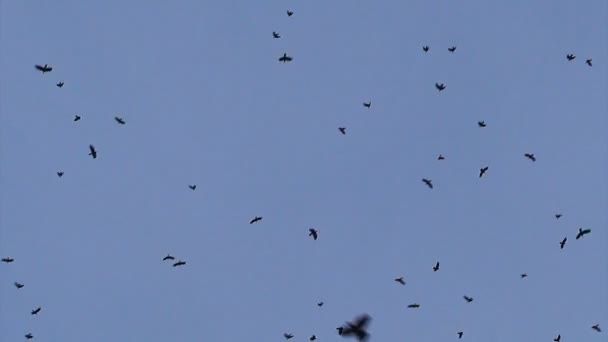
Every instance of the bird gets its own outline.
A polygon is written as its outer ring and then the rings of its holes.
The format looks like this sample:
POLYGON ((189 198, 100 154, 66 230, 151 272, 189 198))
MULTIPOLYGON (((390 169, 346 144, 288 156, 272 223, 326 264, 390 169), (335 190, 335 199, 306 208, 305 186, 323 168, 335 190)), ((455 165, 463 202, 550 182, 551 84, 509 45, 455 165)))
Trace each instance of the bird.
POLYGON ((186 265, 186 262, 184 261, 179 260, 179 261, 173 264, 173 267, 176 267, 186 265))
POLYGON ((354 336, 361 342, 366 341, 370 334, 366 331, 366 327, 369 323, 371 319, 370 315, 364 314, 355 319, 355 321, 346 323, 346 326, 338 328, 337 327, 339 335, 344 336, 354 336))
POLYGON ((577 57, 573 54, 567 54, 566 57, 568 61, 571 61, 575 59, 577 57))
POLYGON ((19 289, 25 286, 23 285, 25 284, 17 283, 19 282, 14 282, 15 287, 19 289))
POLYGON ((285 333, 283 335, 287 340, 293 338, 294 336, 293 334, 285 333))
POLYGON ((458 334, 458 338, 461 339, 463 335, 463 334, 462 330, 461 332, 456 333, 458 334))
POLYGON ((419 308, 420 306, 419 304, 415 303, 408 305, 408 308, 419 308))
POLYGON ((566 243, 567 239, 567 237, 563 237, 565 238, 560 242, 560 249, 563 249, 566 243))
POLYGON ((446 158, 441 154, 440 154, 437 159, 438 160, 443 160, 446 158))
POLYGON ((340 127, 338 128, 340 132, 344 135, 346 134, 346 127, 340 127))
POLYGON ((585 63, 589 66, 591 67, 592 65, 592 59, 587 59, 585 63))
POLYGON ((559 335, 555 338, 554 339, 553 341, 558 342, 560 342, 561 338, 561 334, 557 334, 559 335))
POLYGON ((430 189, 434 189, 433 188, 432 180, 424 178, 422 180, 423 184, 424 182, 430 189))
POLYGON ((39 307, 31 311, 31 315, 35 315, 39 313, 41 311, 41 307, 39 307))
POLYGON ((579 228, 579 231, 576 237, 577 240, 584 236, 585 235, 590 233, 591 231, 590 229, 586 229, 584 230, 581 228, 579 228))
POLYGON ((281 38, 280 34, 277 32, 273 31, 273 38, 274 38, 276 39, 281 38))
POLYGON ((471 297, 469 297, 465 295, 465 296, 462 297, 469 303, 473 301, 474 299, 471 297))
POLYGON ((55 85, 60 88, 63 87, 64 83, 65 82, 59 82, 55 85))
POLYGON ((534 162, 536 161, 536 158, 534 154, 532 153, 533 154, 529 153, 525 153, 524 156, 534 162))
POLYGON ((407 283, 405 282, 403 277, 400 277, 393 280, 395 281, 401 284, 401 285, 405 285, 407 283))
POLYGON ((435 83, 435 87, 439 90, 437 91, 441 91, 445 89, 446 88, 445 84, 441 83, 435 83))
POLYGON ((453 46, 449 48, 448 47, 448 51, 453 53, 454 51, 455 53, 456 47, 457 46, 453 46))
POLYGON ((264 218, 262 217, 257 216, 255 217, 248 223, 252 224, 262 220, 264 218))
POLYGON ((598 332, 601 332, 602 331, 600 327, 599 328, 599 324, 596 324, 591 327, 591 328, 598 332))
POLYGON ((560 213, 558 213, 554 215, 556 219, 560 219, 563 215, 560 213))
POLYGON ((93 145, 89 145, 89 149, 90 151, 89 155, 92 156, 93 159, 96 159, 97 157, 97 152, 93 145))
POLYGON ((195 190, 197 186, 195 185, 188 185, 189 188, 194 191, 195 190))
POLYGON ((481 120, 483 121, 478 121, 478 126, 482 128, 485 127, 486 127, 486 125, 485 121, 481 120))
POLYGON ((318 236, 318 234, 317 230, 316 230, 312 228, 310 228, 309 231, 309 236, 312 236, 314 240, 317 240, 318 236))
POLYGON ((57 176, 61 178, 64 174, 64 172, 60 171, 58 173, 57 171, 57 176))
POLYGON ((32 339, 33 338, 33 334, 29 333, 25 335, 26 339, 32 339))
POLYGON ((117 117, 114 118, 116 122, 122 125, 124 125, 126 123, 123 118, 117 117))
POLYGON ((80 120, 82 118, 78 115, 75 115, 73 121, 75 122, 80 120))
POLYGON ((2 258, 1 261, 7 263, 15 262, 14 261, 14 259, 10 257, 4 257, 6 258, 2 258))
POLYGON ((528 275, 525 273, 521 274, 520 276, 522 279, 527 277, 528 275))
POLYGON ((435 262, 437 263, 433 266, 433 271, 436 272, 438 271, 440 267, 440 263, 439 262, 435 262))
POLYGON ((166 256, 162 259, 163 261, 170 260, 175 260, 175 257, 174 257, 169 254, 166 255, 168 256, 166 256))
POLYGON ((430 47, 429 49, 429 46, 423 46, 423 48, 422 48, 425 53, 429 51, 430 47))
POLYGON ((322 307, 324 304, 324 302, 318 302, 317 305, 318 307, 322 307))
POLYGON ((365 107, 370 108, 371 106, 371 101, 370 101, 366 103, 364 101, 363 105, 365 107))
POLYGON ((480 178, 488 171, 489 167, 488 166, 484 166, 486 167, 482 167, 480 170, 479 177, 480 178))
POLYGON ((309 341, 315 341, 317 339, 315 335, 312 335, 309 339, 309 341))
POLYGON ((54 69, 53 68, 48 66, 48 64, 44 64, 43 66, 39 65, 35 65, 35 68, 43 73, 50 72, 54 69))
POLYGON ((295 13, 292 11, 288 10, 286 11, 288 16, 291 16, 295 13))
POLYGON ((293 60, 293 58, 289 56, 285 53, 284 54, 284 55, 277 60, 284 63, 285 63, 289 62, 293 60))

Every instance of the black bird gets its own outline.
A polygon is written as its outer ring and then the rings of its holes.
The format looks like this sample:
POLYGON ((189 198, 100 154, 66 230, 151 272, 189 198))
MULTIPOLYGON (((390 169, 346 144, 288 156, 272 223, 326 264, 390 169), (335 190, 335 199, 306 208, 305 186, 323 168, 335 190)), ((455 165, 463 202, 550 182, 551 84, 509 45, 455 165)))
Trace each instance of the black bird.
POLYGON ((579 228, 579 231, 576 237, 577 240, 584 236, 585 235, 590 233, 591 231, 590 229, 586 229, 584 230, 581 228, 579 228))
POLYGON ((371 101, 366 103, 364 101, 363 105, 365 107, 370 108, 371 106, 371 101))
POLYGON ((569 54, 566 56, 568 61, 571 61, 575 59, 577 57, 573 54, 569 54))
POLYGON ((562 215, 561 213, 557 213, 556 215, 555 213, 555 218, 558 219, 559 219, 563 216, 562 215))
POLYGON ((53 68, 48 66, 46 63, 44 66, 39 65, 35 65, 35 68, 40 71, 44 74, 44 73, 49 72, 53 70, 53 68))
POLYGON ((96 159, 97 157, 97 152, 94 147, 93 145, 89 145, 89 149, 90 151, 89 155, 92 156, 93 159, 96 159))
POLYGON ((479 178, 480 178, 488 171, 489 167, 487 166, 485 167, 484 167, 480 169, 479 178))
POLYGON ((465 296, 462 297, 469 303, 473 301, 473 298, 471 297, 469 297, 465 295, 465 296))
POLYGON ((41 307, 39 307, 31 311, 31 315, 35 315, 39 313, 41 311, 41 307))
POLYGON ((423 46, 423 48, 422 48, 425 53, 429 51, 430 47, 429 49, 429 46, 423 46))
POLYGON ((29 333, 25 335, 26 339, 32 339, 33 338, 33 334, 29 333))
POLYGON ((169 254, 162 259, 163 261, 170 260, 175 260, 175 257, 174 257, 169 254))
POLYGON ((441 91, 445 89, 447 87, 442 83, 435 83, 435 87, 439 90, 437 91, 441 91))
POLYGON ((280 34, 274 31, 273 32, 273 38, 277 39, 281 37, 280 34))
POLYGON ((534 162, 536 161, 536 158, 534 154, 526 153, 525 152, 524 156, 534 162))
POLYGON ((345 327, 338 328, 339 334, 343 336, 354 336, 361 342, 366 341, 370 334, 366 331, 366 327, 369 323, 371 319, 370 315, 364 314, 357 318, 354 322, 347 322, 345 327))
POLYGON ((344 135, 346 134, 346 127, 340 127, 338 128, 340 132, 344 135))
POLYGON ((478 121, 478 126, 484 128, 482 127, 486 127, 486 125, 485 121, 481 120, 483 121, 478 121))
POLYGON ((188 186, 191 190, 195 190, 197 186, 195 185, 188 185, 188 186))
POLYGON ((591 327, 591 328, 598 332, 601 332, 602 331, 600 327, 599 328, 599 324, 596 324, 591 327))
POLYGON ((312 335, 309 339, 309 341, 315 341, 317 339, 315 335, 312 335))
POLYGON ((560 242, 560 249, 563 249, 566 243, 567 239, 567 237, 563 237, 565 238, 560 242))
POLYGON ((405 285, 407 283, 405 282, 403 277, 400 277, 393 280, 395 281, 401 284, 401 285, 405 285))
POLYGON ((586 62, 587 65, 591 67, 592 65, 592 59, 587 59, 586 62))
POLYGON ((124 118, 116 117, 114 118, 116 122, 122 125, 124 125, 126 122, 122 119, 124 118))
POLYGON ((528 275, 525 273, 521 274, 520 276, 522 279, 527 277, 528 275))
POLYGON ((260 221, 264 218, 262 217, 257 216, 255 217, 248 223, 252 224, 256 222, 260 221))
POLYGON ((461 339, 463 335, 463 332, 458 332, 457 335, 458 333, 458 338, 461 339))
POLYGON ((289 16, 291 16, 295 13, 293 11, 287 10, 287 15, 289 16))
POLYGON ((75 122, 80 120, 82 118, 78 115, 75 115, 74 119, 72 120, 75 122))
POLYGON ((59 82, 55 85, 60 88, 63 87, 64 83, 65 82, 59 82))
POLYGON ((184 261, 179 260, 179 261, 173 264, 173 267, 176 267, 186 265, 186 262, 184 261))
POLYGON ((456 46, 451 46, 453 47, 448 48, 448 51, 453 53, 456 49, 456 46))
POLYGON ((556 338, 555 337, 553 341, 558 342, 560 342, 561 339, 561 335, 559 333, 558 336, 556 338))
POLYGON ((284 54, 284 55, 277 60, 284 63, 285 63, 289 62, 293 60, 293 58, 289 56, 285 53, 284 54))
POLYGON ((420 306, 419 304, 415 303, 408 305, 408 308, 419 308, 420 306))
POLYGON ((424 178, 423 177, 422 182, 425 183, 429 188, 433 189, 433 187, 432 180, 424 178))
POLYGON ((342 335, 344 330, 344 327, 339 327, 335 329, 338 331, 338 335, 342 335))
POLYGON ((312 236, 314 240, 317 240, 318 236, 318 234, 317 230, 316 230, 312 228, 310 228, 309 231, 309 236, 312 236))
POLYGON ((10 257, 4 257, 6 258, 2 258, 1 261, 7 263, 15 262, 14 261, 14 259, 10 257))
POLYGON ((284 333, 283 335, 287 340, 292 338, 295 336, 292 334, 284 333))
POLYGON ((15 287, 17 287, 19 289, 23 287, 24 287, 24 285, 20 283, 16 282, 14 282, 15 287))
POLYGON ((61 178, 64 174, 64 172, 60 171, 58 173, 57 171, 57 176, 61 178))
POLYGON ((324 302, 318 302, 317 305, 318 307, 322 307, 324 304, 324 302))
POLYGON ((438 262, 437 261, 434 267, 433 266, 433 271, 436 272, 438 271, 440 267, 440 263, 438 262))
POLYGON ((438 160, 443 160, 446 158, 441 154, 440 154, 437 159, 438 160))

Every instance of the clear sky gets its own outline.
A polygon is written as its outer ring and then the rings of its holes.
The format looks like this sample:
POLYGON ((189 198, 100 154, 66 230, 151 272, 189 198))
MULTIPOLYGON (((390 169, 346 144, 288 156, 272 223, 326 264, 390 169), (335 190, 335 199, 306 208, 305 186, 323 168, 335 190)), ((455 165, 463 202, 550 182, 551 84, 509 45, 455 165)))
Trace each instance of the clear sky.
POLYGON ((36 341, 282 341, 285 331, 296 335, 291 341, 306 341, 314 333, 320 341, 341 341, 334 328, 363 312, 370 313, 372 341, 451 341, 463 330, 463 341, 550 341, 560 333, 563 341, 605 341, 608 328, 608 256, 607 41, 608 4, 605 0, 415 1, 307 0, 231 1, 54 1, 2 0, 0 7, 0 256, 16 258, 12 264, 0 263, 0 341, 18 341, 30 331, 36 341), (188 265, 176 268, 160 260, 169 252, 188 265), (43 75, 33 65, 47 63, 55 69, 43 75), (574 240, 579 227, 591 228, 590 235, 574 240), (295 58, 289 64, 276 61, 284 52, 295 58), (87 156, 89 143, 97 147, 98 159, 87 156), (312 226, 320 232, 316 242, 306 235, 312 226), (422 177, 432 179, 433 190, 421 183, 422 177), (490 168, 482 179, 477 176, 482 165, 490 168), (445 91, 436 91, 435 82, 446 83, 445 91), (127 125, 117 125, 113 116, 123 117, 127 125), (523 153, 535 153, 536 163, 525 158, 523 153), (36 306, 43 307, 37 317, 29 314, 36 306), (439 273, 431 270, 437 260, 442 264, 439 273), (392 280, 404 275, 405 287, 392 280), (560 251, 559 241, 567 236, 567 245, 560 251), (589 328, 599 322, 602 334, 589 328), (262 222, 248 224, 258 214, 262 222), (416 301, 419 310, 405 308, 416 301), (14 280, 26 285, 16 290, 14 280), (475 299, 466 304, 463 294, 475 299))

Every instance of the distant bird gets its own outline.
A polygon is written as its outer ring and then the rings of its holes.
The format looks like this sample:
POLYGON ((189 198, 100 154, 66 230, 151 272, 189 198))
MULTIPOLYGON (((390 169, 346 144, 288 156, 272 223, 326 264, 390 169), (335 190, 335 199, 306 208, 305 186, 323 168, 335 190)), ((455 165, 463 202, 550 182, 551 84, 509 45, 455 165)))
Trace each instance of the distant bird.
POLYGON ((560 213, 558 213, 554 215, 556 219, 560 219, 563 215, 560 213))
POLYGON ((191 190, 195 190, 197 186, 195 185, 188 185, 188 186, 191 190))
POLYGON ((521 274, 520 276, 522 279, 527 277, 528 275, 525 273, 521 274))
POLYGON ((179 260, 179 261, 173 264, 173 267, 176 267, 186 265, 186 262, 184 261, 179 260))
POLYGON ((285 63, 289 62, 293 60, 293 58, 289 56, 285 53, 284 54, 284 55, 277 60, 284 63, 285 63))
POLYGON ((292 11, 288 10, 286 11, 288 16, 291 16, 295 13, 292 11))
POLYGON ((252 224, 262 220, 264 218, 262 217, 257 216, 255 217, 248 223, 252 224))
POLYGON ((97 152, 93 145, 89 145, 89 149, 90 151, 89 155, 92 156, 93 159, 96 159, 97 157, 97 152))
POLYGON ((126 123, 123 118, 119 117, 116 117, 114 118, 116 122, 122 125, 124 125, 126 123))
POLYGON ((456 47, 457 46, 453 46, 449 48, 448 47, 448 51, 453 53, 454 51, 455 53, 456 47))
POLYGON ((419 308, 420 306, 419 304, 415 303, 408 305, 408 308, 419 308))
POLYGON ((324 302, 318 302, 317 305, 318 307, 322 307, 324 304, 324 302))
POLYGON ((526 153, 525 152, 524 156, 534 162, 536 161, 536 158, 534 154, 526 153))
POLYGON ((592 65, 592 59, 587 59, 586 62, 587 65, 591 67, 592 65))
POLYGON ((366 103, 364 101, 363 105, 365 107, 370 108, 371 106, 371 101, 366 103))
POLYGON ((486 121, 481 120, 483 121, 478 121, 478 126, 482 128, 487 126, 485 122, 486 121))
POLYGON ((344 135, 346 134, 346 127, 340 127, 338 128, 340 132, 344 135))
POLYGON ((473 301, 474 299, 471 297, 469 297, 465 295, 465 296, 462 297, 469 303, 473 301))
POLYGON ((458 333, 458 338, 461 339, 463 335, 463 332, 458 332, 457 335, 458 333))
POLYGON ((29 333, 25 335, 26 339, 32 339, 33 338, 33 334, 29 333))
POLYGON ((309 231, 309 236, 312 236, 314 240, 317 240, 318 236, 318 234, 317 230, 316 230, 312 228, 310 228, 309 231))
POLYGON ((162 259, 163 261, 170 260, 175 260, 175 257, 174 257, 169 254, 166 255, 168 256, 166 256, 162 259))
POLYGON ((35 65, 35 68, 40 71, 44 74, 44 73, 49 72, 53 70, 53 68, 48 66, 47 64, 44 64, 44 66, 39 65, 35 65))
POLYGON ((590 229, 586 229, 584 230, 581 228, 579 228, 579 231, 576 237, 577 240, 581 238, 585 235, 590 233, 591 231, 590 229))
POLYGON ((309 339, 309 341, 315 341, 317 339, 315 335, 312 335, 309 339))
POLYGON ((430 47, 429 49, 429 46, 423 46, 423 48, 422 48, 425 53, 429 51, 430 47))
POLYGON ((438 271, 440 267, 440 263, 439 262, 435 262, 437 263, 433 266, 433 271, 436 272, 438 271))
POLYGON ((479 177, 480 178, 488 171, 489 167, 487 165, 486 167, 482 167, 480 170, 479 177))
POLYGON ((573 54, 567 54, 566 58, 567 58, 568 61, 571 61, 575 59, 577 57, 573 54))
POLYGON ((601 332, 602 331, 600 327, 599 328, 599 324, 596 324, 591 327, 591 328, 598 332, 601 332))
POLYGON ((274 31, 273 32, 273 38, 277 39, 282 37, 280 35, 280 34, 274 31))
POLYGON ((441 83, 435 83, 435 87, 436 87, 438 91, 441 91, 445 89, 446 88, 445 84, 441 83))
POLYGON ((423 184, 424 182, 430 189, 434 189, 433 188, 432 180, 424 178, 422 180, 423 184))
POLYGON ((563 249, 566 243, 567 239, 567 237, 563 237, 565 238, 560 242, 560 249, 563 249))
POLYGON ((25 286, 23 285, 25 284, 17 283, 19 282, 14 282, 15 287, 19 289, 25 286))
POLYGON ((441 154, 440 154, 437 159, 438 160, 443 160, 446 158, 441 154))
POLYGON ((74 119, 72 120, 75 122, 80 120, 82 118, 78 115, 75 115, 74 119))
POLYGON ((399 277, 399 278, 394 279, 394 281, 400 283, 401 285, 405 285, 407 283, 405 282, 403 277, 399 277))
POLYGON ((63 87, 64 83, 65 82, 59 82, 55 85, 60 88, 63 87))
POLYGON ((41 307, 39 307, 31 311, 31 315, 36 315, 41 311, 41 307))
POLYGON ((294 336, 293 334, 285 333, 283 335, 287 340, 293 338, 294 336))
POLYGON ((365 341, 369 338, 369 334, 366 330, 366 326, 370 323, 371 318, 368 314, 364 314, 356 318, 355 322, 347 322, 345 326, 337 328, 339 335, 344 336, 354 336, 361 342, 365 341))
POLYGON ((6 258, 2 258, 1 261, 7 263, 15 262, 14 261, 14 259, 10 257, 4 257, 6 258))
POLYGON ((559 333, 558 336, 556 338, 555 337, 553 341, 558 342, 560 342, 561 339, 561 335, 559 333))
POLYGON ((58 173, 57 171, 57 175, 60 179, 64 174, 64 172, 60 171, 58 173))

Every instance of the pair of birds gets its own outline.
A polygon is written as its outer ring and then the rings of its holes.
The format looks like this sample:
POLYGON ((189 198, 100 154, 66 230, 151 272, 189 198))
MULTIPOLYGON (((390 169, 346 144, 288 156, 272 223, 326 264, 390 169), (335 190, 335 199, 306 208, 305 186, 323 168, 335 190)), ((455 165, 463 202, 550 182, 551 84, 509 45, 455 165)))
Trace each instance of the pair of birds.
MULTIPOLYGON (((282 335, 288 340, 294 337, 294 335, 293 334, 285 333, 282 335)), ((312 335, 309 339, 309 341, 315 341, 317 339, 316 335, 312 335)))
MULTIPOLYGON (((173 264, 173 267, 176 267, 186 265, 186 262, 181 260, 179 260, 173 264)), ((169 254, 162 259, 164 261, 171 260, 169 261, 174 261, 175 259, 176 258, 169 254)))
MULTIPOLYGON (((574 54, 567 54, 566 57, 568 61, 572 61, 577 58, 576 57, 574 54)), ((590 59, 592 58, 588 59, 584 62, 589 66, 592 66, 592 59, 590 59)))
MULTIPOLYGON (((428 46, 423 46, 422 48, 425 53, 427 53, 430 49, 430 47, 428 46)), ((448 48, 448 51, 453 53, 456 49, 456 46, 451 46, 453 47, 448 48)))

